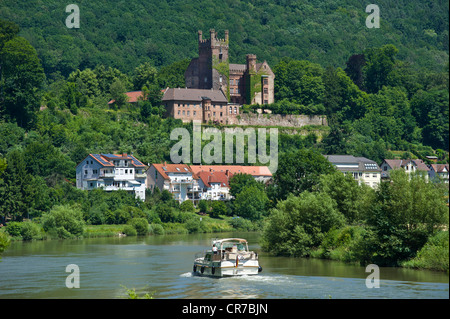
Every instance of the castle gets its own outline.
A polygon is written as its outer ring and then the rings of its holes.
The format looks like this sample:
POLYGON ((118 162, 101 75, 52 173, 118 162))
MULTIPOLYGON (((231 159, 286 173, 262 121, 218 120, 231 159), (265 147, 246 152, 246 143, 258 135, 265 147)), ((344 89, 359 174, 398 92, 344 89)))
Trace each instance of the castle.
POLYGON ((186 122, 193 120, 199 120, 203 122, 214 121, 221 123, 232 124, 236 122, 236 118, 239 114, 239 106, 245 104, 269 104, 274 102, 274 74, 267 62, 257 63, 256 55, 250 53, 246 57, 246 64, 235 64, 229 63, 229 34, 227 29, 223 39, 217 37, 215 30, 210 29, 210 39, 203 39, 202 31, 198 31, 198 46, 199 56, 191 61, 185 73, 185 89, 174 88, 166 89, 162 101, 166 108, 166 114, 175 118, 179 118, 186 122))

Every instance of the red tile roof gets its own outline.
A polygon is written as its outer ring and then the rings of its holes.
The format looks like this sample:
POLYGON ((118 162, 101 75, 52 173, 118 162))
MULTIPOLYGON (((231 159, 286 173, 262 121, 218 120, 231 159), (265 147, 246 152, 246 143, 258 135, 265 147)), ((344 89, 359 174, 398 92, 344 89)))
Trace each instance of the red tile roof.
POLYGON ((229 172, 223 173, 225 172, 213 171, 202 171, 197 174, 198 176, 202 181, 205 186, 210 187, 212 183, 220 183, 221 188, 222 187, 229 187, 229 182, 233 175, 233 174, 229 172))
POLYGON ((169 179, 168 175, 165 173, 192 173, 192 175, 194 179, 198 179, 198 178, 195 173, 191 170, 189 166, 185 164, 169 164, 163 163, 165 164, 152 164, 164 179, 169 179))
POLYGON ((228 171, 233 174, 243 173, 252 175, 253 176, 272 176, 272 174, 267 166, 254 166, 232 165, 191 165, 190 167, 193 172, 197 174, 202 171, 207 171, 224 172, 228 171))
MULTIPOLYGON (((129 98, 127 102, 130 103, 134 103, 136 102, 143 97, 142 92, 143 91, 130 91, 132 92, 127 92, 125 93, 129 98)), ((107 103, 109 104, 113 104, 115 101, 116 100, 112 100, 107 103)))

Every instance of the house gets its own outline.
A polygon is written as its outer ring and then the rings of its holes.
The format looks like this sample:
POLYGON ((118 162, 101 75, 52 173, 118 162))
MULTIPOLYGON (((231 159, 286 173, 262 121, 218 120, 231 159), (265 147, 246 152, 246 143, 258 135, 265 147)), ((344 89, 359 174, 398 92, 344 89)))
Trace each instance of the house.
POLYGON ((162 164, 151 164, 147 171, 147 187, 153 191, 156 187, 160 190, 166 190, 173 194, 174 198, 180 202, 191 199, 196 206, 199 200, 203 199, 210 200, 228 200, 232 198, 229 192, 229 183, 234 174, 244 173, 252 175, 259 182, 267 183, 272 179, 272 175, 268 167, 264 166, 217 165, 201 165, 171 164, 164 163, 162 164))
POLYGON ((252 175, 256 180, 265 184, 271 181, 272 177, 272 174, 267 166, 254 166, 232 165, 191 165, 190 167, 194 173, 198 174, 199 172, 204 171, 221 172, 226 173, 226 172, 230 173, 234 175, 239 173, 248 174, 252 175))
MULTIPOLYGON (((128 96, 128 103, 137 103, 138 101, 143 99, 143 95, 142 91, 133 91, 129 92, 125 92, 124 94, 128 96)), ((115 99, 108 101, 108 105, 111 105, 115 103, 115 99)))
POLYGON ((228 171, 224 172, 210 170, 212 171, 201 171, 197 174, 199 178, 199 185, 202 190, 201 198, 207 200, 230 200, 231 196, 229 192, 229 182, 233 175, 233 174, 228 171))
POLYGON ((358 183, 361 184, 363 183, 373 188, 377 187, 381 180, 381 169, 375 161, 368 159, 364 157, 356 157, 349 155, 324 155, 332 165, 333 164, 339 172, 340 171, 345 174, 351 174, 358 183))
POLYGON ((190 122, 194 120, 204 123, 208 123, 209 121, 227 124, 234 124, 240 112, 240 106, 228 103, 227 98, 221 90, 207 89, 170 88, 167 88, 164 92, 162 99, 162 103, 166 110, 166 115, 176 119, 180 119, 184 122, 190 122))
POLYGON ((192 171, 188 165, 184 164, 171 164, 164 163, 160 164, 152 164, 147 171, 147 186, 151 191, 158 187, 160 191, 166 190, 173 194, 175 199, 181 203, 186 200, 192 200, 194 204, 197 204, 200 199, 202 190, 199 186, 197 175, 192 171))
POLYGON ((429 176, 430 180, 440 180, 444 182, 445 183, 449 183, 449 164, 432 164, 430 165, 429 176))
POLYGON ((218 38, 217 34, 214 29, 211 29, 209 39, 204 39, 202 31, 198 30, 198 57, 192 59, 188 67, 185 72, 185 87, 195 89, 209 89, 220 90, 226 94, 229 102, 240 105, 247 104, 269 104, 274 102, 274 74, 266 61, 257 64, 256 54, 246 54, 246 64, 235 64, 229 62, 229 32, 225 29, 224 38, 218 38))
POLYGON ((132 155, 124 153, 122 154, 90 154, 76 166, 76 187, 83 190, 90 190, 100 188, 106 191, 123 190, 134 193, 136 197, 145 200, 146 178, 146 166, 138 160, 132 155))
POLYGON ((381 176, 382 179, 389 179, 389 171, 395 169, 404 169, 406 173, 410 174, 411 173, 416 173, 420 174, 425 177, 426 180, 428 180, 429 170, 428 166, 424 162, 423 160, 417 159, 384 159, 380 167, 382 171, 381 176))

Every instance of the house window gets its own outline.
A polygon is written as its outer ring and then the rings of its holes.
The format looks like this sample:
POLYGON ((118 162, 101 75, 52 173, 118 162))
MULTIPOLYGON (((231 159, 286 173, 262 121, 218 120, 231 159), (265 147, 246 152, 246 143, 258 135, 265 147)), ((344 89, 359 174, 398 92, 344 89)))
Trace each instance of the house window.
POLYGON ((237 107, 234 107, 234 114, 238 113, 237 112, 237 107))
POLYGON ((190 115, 190 111, 187 111, 187 115, 189 116, 190 115))
POLYGON ((193 111, 193 115, 196 116, 196 111, 193 111))
POLYGON ((85 170, 85 175, 89 174, 88 173, 88 170, 85 170))
POLYGON ((222 112, 220 112, 220 117, 222 117, 222 112))
POLYGON ((268 88, 264 88, 264 94, 268 94, 268 88))
POLYGON ((268 104, 268 100, 264 100, 264 104, 268 104))
POLYGON ((265 85, 268 85, 268 80, 266 77, 263 81, 264 86, 265 85))

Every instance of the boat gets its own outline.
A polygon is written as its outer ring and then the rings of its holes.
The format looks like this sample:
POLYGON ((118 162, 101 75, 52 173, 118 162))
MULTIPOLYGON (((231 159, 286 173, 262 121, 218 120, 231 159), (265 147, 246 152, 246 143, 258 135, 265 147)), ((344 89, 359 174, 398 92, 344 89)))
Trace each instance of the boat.
POLYGON ((256 252, 248 250, 248 244, 247 240, 240 238, 213 239, 211 248, 203 252, 196 254, 193 267, 193 273, 196 275, 200 275, 216 277, 238 276, 247 275, 256 275, 263 270, 259 264, 258 255, 256 252))

